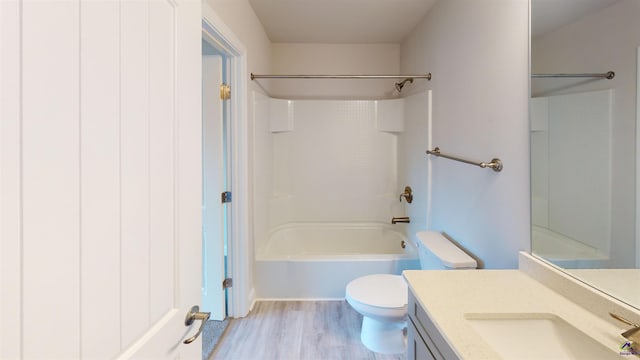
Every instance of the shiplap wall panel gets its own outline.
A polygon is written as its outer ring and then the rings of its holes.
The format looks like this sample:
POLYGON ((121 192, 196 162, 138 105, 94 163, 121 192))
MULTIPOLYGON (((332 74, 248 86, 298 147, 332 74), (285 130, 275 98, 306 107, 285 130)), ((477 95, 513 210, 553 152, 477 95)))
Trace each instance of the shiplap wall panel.
POLYGON ((112 1, 84 0, 81 9, 81 191, 82 229, 81 264, 82 357, 87 358, 114 358, 120 351, 120 139, 119 103, 120 99, 119 52, 119 4, 112 1))
POLYGON ((155 354, 152 358, 197 357, 200 344, 177 346, 185 332, 183 320, 186 308, 198 302, 200 285, 197 261, 200 250, 200 81, 200 2, 192 1, 141 0, 133 1, 71 0, 67 1, 4 0, 0 2, 0 241, 1 278, 0 319, 0 358, 48 359, 113 358, 123 354, 155 354), (182 182, 176 181, 178 163, 182 171, 182 182), (178 247, 181 261, 176 263, 178 247))
POLYGON ((27 46, 22 46, 23 116, 22 121, 23 245, 23 357, 28 358, 78 358, 80 354, 80 205, 79 187, 80 183, 79 104, 79 19, 80 7, 78 1, 24 1, 22 5, 22 40, 27 46), (57 336, 50 334, 64 334, 64 342, 57 336))
POLYGON ((149 233, 150 229, 149 216, 149 105, 149 19, 147 2, 122 2, 121 7, 121 98, 121 181, 122 211, 121 215, 122 227, 121 249, 122 293, 122 345, 126 347, 149 327, 149 233))
POLYGON ((151 0, 149 11, 150 35, 149 50, 150 92, 149 96, 150 128, 150 220, 151 224, 150 243, 150 302, 149 307, 151 324, 157 322, 173 305, 175 282, 171 281, 174 275, 174 242, 175 236, 174 221, 174 164, 173 153, 174 149, 175 87, 174 52, 175 54, 174 31, 175 7, 166 0, 151 0))
POLYGON ((20 224, 21 193, 20 174, 20 19, 19 1, 3 0, 0 4, 0 295, 0 317, 2 325, 0 329, 0 359, 20 359, 20 335, 22 331, 20 320, 21 307, 20 284, 21 253, 20 242, 21 231, 20 224))

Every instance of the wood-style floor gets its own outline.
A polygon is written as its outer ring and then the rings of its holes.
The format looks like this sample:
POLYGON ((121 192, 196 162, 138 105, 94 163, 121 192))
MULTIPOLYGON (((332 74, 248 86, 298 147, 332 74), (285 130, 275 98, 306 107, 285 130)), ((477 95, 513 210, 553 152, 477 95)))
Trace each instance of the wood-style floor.
POLYGON ((362 359, 381 360, 405 360, 407 355, 385 355, 372 352, 365 348, 360 341, 360 332, 362 316, 352 309, 346 301, 265 301, 257 303, 251 313, 245 318, 232 320, 213 353, 209 359, 232 360, 337 360, 345 359, 352 360, 362 359))

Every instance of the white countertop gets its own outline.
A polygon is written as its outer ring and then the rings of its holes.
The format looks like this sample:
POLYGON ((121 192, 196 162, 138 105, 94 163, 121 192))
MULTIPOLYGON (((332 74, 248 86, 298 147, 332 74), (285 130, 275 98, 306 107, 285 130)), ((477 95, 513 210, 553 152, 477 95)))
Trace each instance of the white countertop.
MULTIPOLYGON (((403 273, 417 300, 456 353, 463 359, 497 359, 501 357, 479 335, 464 316, 469 313, 550 313, 558 316, 616 353, 625 340, 619 333, 626 330, 625 325, 616 326, 583 308, 545 286, 520 270, 454 270, 432 271, 412 270, 403 273)), ((627 355, 620 358, 632 358, 627 355)))

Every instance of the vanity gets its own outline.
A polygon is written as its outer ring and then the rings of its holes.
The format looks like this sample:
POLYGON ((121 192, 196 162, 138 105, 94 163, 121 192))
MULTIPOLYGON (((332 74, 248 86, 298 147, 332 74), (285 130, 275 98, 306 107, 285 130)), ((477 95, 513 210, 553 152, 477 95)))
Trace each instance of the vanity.
MULTIPOLYGON (((409 319, 407 323, 407 359, 411 360, 454 359, 459 358, 443 336, 438 330, 424 308, 416 298, 415 292, 410 287, 409 294, 408 305, 409 319)), ((408 277, 413 277, 410 273, 408 277)))
POLYGON ((409 286, 408 359, 599 359, 633 358, 635 350, 624 344, 628 341, 619 334, 632 327, 611 318, 607 313, 611 312, 636 322, 640 322, 640 313, 635 309, 600 292, 576 280, 541 260, 524 252, 519 255, 519 270, 408 271, 403 272, 409 286))

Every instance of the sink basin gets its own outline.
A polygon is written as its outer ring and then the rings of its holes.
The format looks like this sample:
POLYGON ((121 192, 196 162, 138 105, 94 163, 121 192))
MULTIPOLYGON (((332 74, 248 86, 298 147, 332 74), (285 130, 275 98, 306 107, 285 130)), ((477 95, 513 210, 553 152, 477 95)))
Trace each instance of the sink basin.
POLYGON ((497 313, 493 314, 481 313, 465 314, 465 318, 484 341, 489 345, 504 359, 599 359, 620 359, 619 348, 611 349, 606 347, 554 314, 546 313, 497 313))

